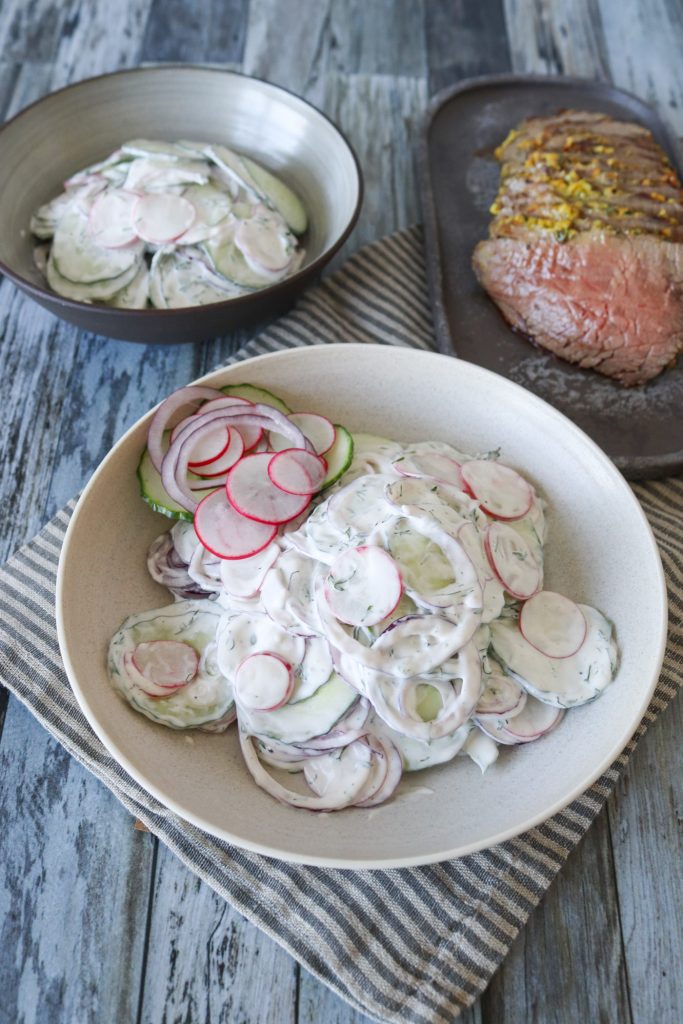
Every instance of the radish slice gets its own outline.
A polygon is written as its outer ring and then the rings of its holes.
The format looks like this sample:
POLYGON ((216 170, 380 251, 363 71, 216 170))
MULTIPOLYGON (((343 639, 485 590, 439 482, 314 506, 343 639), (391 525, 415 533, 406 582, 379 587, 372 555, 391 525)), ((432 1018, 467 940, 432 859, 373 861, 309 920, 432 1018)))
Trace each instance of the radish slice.
POLYGON ((282 551, 277 541, 273 541, 268 547, 254 555, 233 561, 223 560, 221 564, 221 580, 224 588, 231 596, 241 598, 250 598, 256 595, 260 589, 266 575, 282 551))
POLYGON ((147 193, 137 198, 133 208, 133 227, 138 236, 145 241, 154 244, 162 244, 173 241, 185 232, 195 222, 196 210, 192 202, 180 196, 170 193, 147 193))
POLYGON ((426 452, 402 456, 395 460, 392 465, 396 472, 401 476, 433 479, 462 488, 463 484, 459 463, 445 455, 437 452, 426 452))
POLYGON ((303 449, 289 448, 278 453, 271 458, 268 467, 268 474, 272 482, 280 489, 290 494, 301 495, 311 495, 319 489, 325 478, 327 471, 327 464, 323 458, 303 449))
POLYGON ((538 651, 550 658, 563 659, 576 654, 583 644, 587 633, 586 617, 576 603, 560 594, 550 591, 541 591, 525 603, 520 612, 519 627, 524 638, 538 651))
POLYGON ((188 461, 188 465, 192 470, 203 467, 215 462, 224 454, 230 445, 231 433, 230 428, 224 425, 218 425, 215 431, 201 438, 193 448, 191 453, 192 457, 188 461))
POLYGON ((307 506, 310 501, 310 494, 304 495, 288 494, 273 483, 268 474, 268 467, 273 456, 269 453, 250 454, 241 459, 230 471, 226 485, 228 497, 233 506, 243 515, 259 523, 278 524, 286 522, 298 516, 307 506))
POLYGON ((198 504, 194 517, 194 524, 197 535, 206 549, 221 559, 239 559, 255 555, 266 547, 273 539, 277 531, 276 527, 263 524, 243 516, 230 504, 224 489, 221 488, 212 492, 198 504))
POLYGON ((132 223, 132 209, 138 198, 137 194, 121 189, 111 189, 97 197, 90 210, 88 222, 89 231, 96 243, 107 248, 118 248, 134 242, 138 237, 132 223))
POLYGON ((131 680, 150 697, 162 699, 171 695, 191 682, 197 674, 199 657, 195 649, 190 645, 184 642, 168 640, 155 640, 138 644, 133 652, 126 652, 124 663, 131 680))
MULTIPOLYGON (((336 439, 336 429, 329 419, 319 414, 303 412, 289 414, 288 419, 299 428, 306 438, 311 442, 316 453, 322 455, 331 448, 336 439)), ((291 442, 279 433, 271 431, 270 436, 270 443, 273 451, 278 452, 291 447, 291 442)))
POLYGON ((293 677, 290 665, 277 655, 271 652, 259 652, 245 658, 238 667, 235 677, 235 699, 241 706, 254 711, 273 711, 285 704, 291 695, 293 687, 293 677))
POLYGON ((244 441, 240 432, 234 427, 227 428, 229 433, 229 441, 227 446, 221 454, 213 461, 202 466, 190 463, 190 467, 195 474, 205 479, 208 484, 226 483, 228 471, 237 463, 244 453, 244 441))
POLYGON ((484 540, 484 548, 489 562, 497 578, 511 595, 521 600, 526 600, 536 593, 541 583, 541 570, 527 541, 523 536, 511 527, 499 522, 493 522, 488 525, 484 540))
MULTIPOLYGON (((224 396, 222 397, 213 399, 205 403, 201 408, 202 413, 219 409, 227 408, 231 406, 240 405, 253 408, 253 403, 246 399, 235 396, 224 396)), ((232 429, 237 429, 243 438, 245 451, 250 451, 258 444, 263 434, 263 429, 258 426, 241 426, 232 429)))
POLYGON ((530 509, 533 499, 533 490, 530 484, 514 470, 495 461, 483 460, 475 460, 464 463, 461 467, 462 478, 467 490, 479 501, 483 511, 495 518, 510 520, 522 518, 530 509))
POLYGON ((403 590, 403 582, 395 561, 384 549, 374 546, 361 546, 346 551, 338 557, 332 565, 324 583, 324 594, 330 608, 337 619, 347 624, 355 626, 374 626, 390 615, 399 603, 403 590))
POLYGON ((504 717, 495 717, 475 718, 476 723, 481 730, 499 743, 510 745, 531 742, 546 735, 558 725, 564 714, 563 709, 546 704, 529 695, 522 711, 512 719, 504 717))

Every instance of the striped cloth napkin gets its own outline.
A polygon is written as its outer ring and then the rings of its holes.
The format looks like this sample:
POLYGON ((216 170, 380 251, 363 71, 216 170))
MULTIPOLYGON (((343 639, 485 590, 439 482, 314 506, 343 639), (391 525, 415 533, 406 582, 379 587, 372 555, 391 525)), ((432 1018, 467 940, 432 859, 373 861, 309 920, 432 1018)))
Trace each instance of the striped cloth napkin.
MULTIPOLYGON (((86 766, 196 874, 353 1006, 378 1020, 407 1024, 448 1024, 482 993, 529 914, 605 802, 645 729, 673 698, 681 682, 683 662, 683 576, 683 481, 671 480, 638 485, 635 489, 658 539, 669 584, 671 603, 671 634, 659 686, 636 736, 604 776, 580 799, 541 826, 492 849, 438 865, 389 871, 345 871, 291 865, 233 848, 181 820, 150 796, 113 760, 87 724, 71 692, 61 664, 54 623, 54 586, 60 547, 74 502, 64 509, 0 571, 0 678, 79 762, 86 766)), ((302 299, 297 308, 236 354, 233 361, 284 348, 344 340, 432 348, 434 343, 426 289, 421 231, 416 227, 364 248, 339 271, 302 299)))

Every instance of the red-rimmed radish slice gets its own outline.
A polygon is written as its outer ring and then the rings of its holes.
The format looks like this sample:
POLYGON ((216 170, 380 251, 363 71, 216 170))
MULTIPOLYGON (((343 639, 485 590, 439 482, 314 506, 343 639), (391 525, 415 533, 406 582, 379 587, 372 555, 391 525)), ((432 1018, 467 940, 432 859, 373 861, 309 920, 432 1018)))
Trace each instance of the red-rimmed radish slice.
POLYGON ((451 458, 441 453, 435 452, 426 452, 404 455, 393 462, 393 468, 399 475, 413 478, 429 478, 461 488, 463 483, 460 472, 460 464, 451 458))
POLYGON ((287 493, 273 483, 268 474, 268 467, 273 456, 269 453, 259 453, 245 456, 231 469, 227 479, 226 488, 230 502, 242 515, 259 523, 280 524, 295 518, 305 509, 310 501, 310 494, 301 496, 287 493))
POLYGON ((494 673, 484 676, 484 688, 475 709, 475 715, 483 717, 490 716, 503 716, 512 717, 521 712, 526 702, 527 694, 519 684, 510 677, 501 673, 494 673))
POLYGON ((520 600, 527 600, 538 591, 542 577, 541 570, 526 539, 511 527, 499 522, 493 522, 488 525, 484 539, 484 546, 487 558, 495 575, 509 593, 520 600))
POLYGON ((192 646, 182 641, 166 640, 156 640, 139 643, 133 652, 127 652, 126 667, 134 683, 149 696, 157 698, 167 697, 190 683, 196 676, 200 658, 192 646))
MULTIPOLYGON (((331 448, 336 439, 336 429, 329 419, 319 414, 304 412, 290 413, 288 418, 304 435, 311 443, 316 453, 322 455, 331 448)), ((270 443, 273 451, 278 452, 291 447, 291 441, 276 432, 270 431, 270 443)))
POLYGON ((201 542, 208 551, 222 559, 239 559, 252 556, 264 549, 273 540, 278 527, 257 522, 242 515, 231 504, 223 487, 208 494, 197 506, 194 517, 194 528, 201 542))
POLYGON ((537 650, 549 658, 562 659, 573 656, 583 646, 587 631, 587 623, 584 614, 576 603, 560 594, 550 591, 540 591, 523 605, 520 613, 519 624, 520 631, 526 640, 537 650))
POLYGON ((462 464, 461 475, 467 491, 478 500, 483 511, 496 518, 507 520, 521 519, 529 510, 533 500, 533 488, 521 475, 511 468, 491 460, 473 460, 462 464))
POLYGON ((249 598, 255 596, 260 589, 266 575, 277 559, 281 551, 280 545, 274 540, 270 545, 255 555, 232 561, 223 560, 220 567, 222 586, 232 596, 242 598, 249 598))
POLYGON ((291 668, 279 655, 271 652, 258 652, 249 656, 242 661, 235 674, 235 698, 238 704, 251 711, 273 711, 285 704, 291 695, 293 687, 293 676, 291 668))
POLYGON ((204 467, 215 462, 224 454, 230 445, 231 431, 225 424, 216 425, 215 431, 206 435, 193 446, 188 465, 191 470, 204 467))
POLYGON ((191 470, 197 475, 205 479, 209 485, 213 481, 218 483, 227 481, 227 473, 240 459, 244 452, 244 441, 240 432, 234 427, 229 427, 229 443, 224 451, 215 460, 200 466, 190 463, 191 470))
POLYGON ((352 626, 372 626, 380 622, 393 612, 400 600, 403 590, 403 582, 397 564, 384 549, 376 546, 362 546, 346 550, 333 563, 324 582, 324 594, 329 607, 338 620, 352 626))
POLYGON ((492 717, 476 718, 476 723, 481 730, 499 743, 510 745, 532 742, 551 732, 560 722, 564 714, 563 709, 546 704, 529 695, 522 711, 513 717, 492 717))
POLYGON ((168 428, 174 415, 190 406, 192 411, 202 400, 215 398, 221 396, 221 392, 214 388, 198 385, 191 385, 177 390, 165 399, 159 406, 153 416, 149 427, 147 444, 151 461, 156 470, 160 473, 165 453, 164 433, 168 428))
POLYGON ((107 248, 118 248, 128 245, 136 240, 138 236, 133 225, 132 214, 133 207, 138 198, 137 194, 121 189, 109 189, 95 199, 89 213, 88 224, 89 232, 96 243, 107 248))
POLYGON ((327 472, 327 464, 322 457, 304 449, 288 448, 276 454, 271 459, 268 466, 268 473, 271 480, 277 487, 290 494, 299 495, 312 495, 321 487, 327 472))
MULTIPOLYGON (((253 408, 253 403, 246 399, 235 396, 225 396, 210 400, 203 405, 201 409, 202 413, 215 410, 227 408, 231 406, 240 405, 253 408)), ((256 446, 263 436, 263 428, 256 426, 240 426, 232 429, 237 429, 242 436, 244 443, 244 451, 250 451, 256 446)))
POLYGON ((234 237, 235 244, 249 262, 254 264, 268 273, 276 273, 287 269, 292 260, 292 254, 289 247, 291 240, 279 221, 271 216, 266 218, 252 218, 238 222, 234 237))
POLYGON ((196 218, 196 209, 193 203, 184 197, 169 193, 147 193, 137 198, 132 213, 134 230, 141 239, 152 244, 162 244, 173 241, 190 228, 196 218))

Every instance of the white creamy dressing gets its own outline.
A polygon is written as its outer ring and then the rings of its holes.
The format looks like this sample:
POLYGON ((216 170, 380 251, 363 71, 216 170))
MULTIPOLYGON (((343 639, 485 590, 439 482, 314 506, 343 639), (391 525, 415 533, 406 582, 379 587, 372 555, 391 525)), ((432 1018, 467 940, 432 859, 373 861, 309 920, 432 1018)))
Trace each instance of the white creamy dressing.
MULTIPOLYGON (((588 626, 585 642, 572 658, 550 658, 529 645, 518 629, 518 605, 497 577, 484 547, 488 526, 496 520, 483 512, 477 500, 453 482, 409 475, 425 466, 445 475, 471 457, 440 441, 406 445, 363 434, 355 436, 354 460, 340 481, 322 496, 308 517, 287 526, 265 550, 241 561, 216 560, 201 547, 191 524, 177 522, 171 532, 177 558, 194 569, 190 577, 214 597, 205 601, 178 600, 171 608, 129 618, 111 643, 110 664, 113 682, 136 709, 173 728, 196 727, 201 716, 194 704, 212 705, 219 721, 232 709, 234 676, 244 659, 255 653, 273 653, 292 670, 293 688, 285 705, 267 710, 235 706, 245 759, 257 782, 279 799, 318 811, 380 800, 394 791, 401 771, 417 771, 467 754, 484 772, 498 757, 497 727, 523 713, 527 700, 563 708, 594 699, 611 680, 617 663, 612 627, 600 612, 581 604, 588 626), (379 546, 395 564, 405 589, 393 612, 374 625, 350 625, 335 617, 324 590, 334 578, 330 568, 343 553, 367 545, 379 546), (171 609, 177 617, 179 633, 202 654, 203 678, 162 701, 144 695, 126 676, 118 652, 154 635, 168 636, 171 609), (272 769, 301 774, 315 796, 306 797, 270 780, 272 769), (201 697, 191 700, 193 686, 201 697)), ((507 546, 508 557, 534 558, 541 584, 546 527, 543 500, 534 493, 525 515, 505 522, 524 542, 507 546)), ((498 742, 527 742, 533 722, 542 720, 530 706, 515 735, 512 724, 498 742)))

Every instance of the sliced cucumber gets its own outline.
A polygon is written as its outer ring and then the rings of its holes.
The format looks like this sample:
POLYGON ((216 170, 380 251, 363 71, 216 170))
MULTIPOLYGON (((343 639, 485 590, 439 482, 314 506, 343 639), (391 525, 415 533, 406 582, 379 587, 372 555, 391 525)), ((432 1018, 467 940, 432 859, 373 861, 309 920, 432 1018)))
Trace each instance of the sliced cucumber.
POLYGON ((301 235, 306 231, 308 224, 307 215, 303 205, 297 195, 285 184, 262 166, 247 157, 243 157, 242 161, 261 194, 269 203, 273 207, 279 212, 295 235, 301 235))
POLYGON ((108 300, 109 305, 116 308, 129 308, 144 309, 147 305, 149 294, 149 273, 145 264, 141 262, 140 267, 135 277, 124 287, 108 300))
POLYGON ((241 251, 237 248, 232 236, 208 239, 203 246, 215 269, 227 279, 235 284, 248 289, 258 289, 273 283, 276 278, 257 273, 250 267, 241 251))
POLYGON ((324 456, 328 466, 328 471, 320 489, 323 490, 336 482, 349 467, 353 459, 354 449, 354 439, 348 430, 339 424, 335 424, 336 438, 334 443, 324 456))
MULTIPOLYGON (((171 160, 188 159, 188 149, 185 145, 158 140, 135 139, 124 143, 121 147, 121 151, 133 157, 151 157, 155 159, 171 160)), ((201 152, 195 151, 195 155, 201 159, 201 152)))
POLYGON ((152 261, 151 272, 150 296, 155 306, 169 309, 184 308, 222 302, 239 295, 244 294, 244 290, 216 274, 200 257, 169 248, 157 251, 152 261))
MULTIPOLYGON (((160 475, 152 463, 148 450, 145 448, 137 468, 137 474, 140 486, 141 497, 153 510, 173 519, 179 519, 189 522, 193 522, 193 514, 180 506, 168 495, 163 485, 160 475)), ((192 473, 187 473, 188 481, 209 483, 201 478, 192 473)), ((208 485, 206 491, 198 492, 198 499, 208 493, 210 488, 208 485)))
POLYGON ((140 244, 116 249, 106 248, 94 242, 89 231, 87 218, 76 209, 68 209, 56 226, 51 255, 51 260, 60 276, 75 284, 91 284, 115 279, 133 268, 136 270, 144 247, 140 244))
POLYGON ((313 695, 293 704, 289 703, 272 712, 247 712, 240 710, 239 717, 242 725, 255 735, 279 740, 286 743, 305 743, 305 741, 329 732, 351 707, 358 698, 358 693, 334 672, 329 680, 317 689, 313 695))
POLYGON ((265 389, 248 383, 224 386, 221 390, 224 394, 245 399, 256 404, 261 403, 269 405, 286 415, 292 411, 282 399, 265 389))
POLYGON ((46 268, 46 278, 52 290, 66 298, 89 303, 110 299, 131 283, 136 276, 141 265, 140 259, 122 274, 105 280, 88 283, 77 283, 63 277, 51 251, 46 268))

